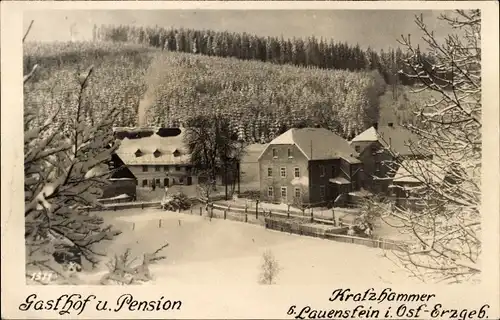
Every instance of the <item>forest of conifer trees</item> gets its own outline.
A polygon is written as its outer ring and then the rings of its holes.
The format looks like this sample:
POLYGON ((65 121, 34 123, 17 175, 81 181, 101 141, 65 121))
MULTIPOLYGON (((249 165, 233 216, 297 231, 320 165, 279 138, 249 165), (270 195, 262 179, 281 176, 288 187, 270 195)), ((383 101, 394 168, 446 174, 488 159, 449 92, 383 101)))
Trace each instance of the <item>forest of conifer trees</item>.
MULTIPOLYGON (((306 39, 297 38, 287 39, 280 37, 261 37, 245 33, 219 32, 208 30, 196 30, 183 28, 177 29, 172 28, 168 29, 159 27, 143 27, 103 25, 94 27, 94 40, 144 44, 164 50, 223 57, 232 57, 244 60, 256 60, 278 64, 290 64, 298 66, 356 71, 361 70, 378 70, 387 84, 396 85, 413 85, 415 80, 404 75, 400 70, 410 73, 406 66, 405 61, 408 57, 400 48, 383 50, 378 52, 369 48, 364 50, 358 45, 343 43, 312 36, 306 39)), ((421 60, 429 64, 433 61, 431 56, 421 53, 421 60)))
POLYGON ((62 122, 69 116, 77 101, 74 91, 78 84, 78 70, 82 68, 82 61, 95 67, 95 71, 88 84, 87 91, 88 97, 84 97, 85 118, 99 117, 112 107, 117 108, 121 111, 114 126, 139 126, 139 114, 144 117, 144 125, 174 127, 185 124, 195 117, 220 115, 228 118, 232 132, 241 139, 250 143, 266 143, 291 127, 318 126, 327 128, 347 138, 359 133, 379 118, 379 96, 384 93, 385 83, 377 71, 364 71, 332 70, 299 67, 232 58, 213 57, 168 51, 131 44, 95 41, 97 42, 40 44, 36 43, 25 43, 24 64, 28 70, 34 62, 43 66, 36 76, 27 84, 24 97, 25 107, 35 110, 41 122, 62 105, 59 117, 62 122))

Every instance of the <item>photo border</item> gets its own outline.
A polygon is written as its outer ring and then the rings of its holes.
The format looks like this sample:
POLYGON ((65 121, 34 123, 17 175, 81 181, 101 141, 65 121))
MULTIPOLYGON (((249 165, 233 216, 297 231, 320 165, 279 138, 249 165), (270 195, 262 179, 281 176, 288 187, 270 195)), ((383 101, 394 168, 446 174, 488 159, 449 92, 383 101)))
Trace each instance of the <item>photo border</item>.
MULTIPOLYGON (((156 300, 161 296, 174 300, 181 300, 183 305, 180 311, 160 312, 98 312, 91 308, 86 309, 78 318, 290 318, 286 313, 291 305, 325 308, 341 307, 328 301, 332 291, 337 288, 349 288, 353 291, 363 292, 371 287, 382 290, 384 284, 334 283, 321 286, 236 286, 186 286, 180 287, 132 286, 26 286, 24 271, 24 219, 20 214, 24 197, 22 184, 23 170, 19 159, 23 154, 22 111, 23 107, 22 68, 22 16, 24 10, 67 9, 75 10, 162 9, 238 10, 254 9, 273 10, 335 9, 412 10, 443 10, 475 8, 481 9, 482 19, 482 47, 483 157, 482 174, 482 206, 483 268, 481 285, 432 285, 406 286, 390 285, 394 291, 436 293, 436 301, 449 308, 478 308, 484 304, 490 304, 489 319, 499 318, 500 285, 499 254, 500 235, 499 220, 499 98, 498 87, 499 61, 498 2, 494 1, 421 2, 417 1, 361 2, 167 2, 140 1, 136 2, 100 2, 96 1, 48 2, 1 2, 1 80, 1 103, 2 107, 1 122, 1 183, 2 187, 1 216, 2 293, 1 302, 2 318, 55 318, 60 316, 53 311, 20 311, 18 307, 29 294, 35 293, 41 300, 53 299, 63 294, 77 293, 83 296, 93 294, 113 302, 122 294, 130 293, 142 300, 156 300)), ((344 302, 342 308, 355 306, 356 302, 344 302)))

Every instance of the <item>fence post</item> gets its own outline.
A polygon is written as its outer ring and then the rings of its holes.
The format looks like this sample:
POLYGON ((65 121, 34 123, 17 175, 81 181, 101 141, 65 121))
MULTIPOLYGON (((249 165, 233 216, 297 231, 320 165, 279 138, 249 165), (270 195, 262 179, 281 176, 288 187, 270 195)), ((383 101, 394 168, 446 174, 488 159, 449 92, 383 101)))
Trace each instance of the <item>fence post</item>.
POLYGON ((269 215, 270 219, 272 216, 272 212, 273 211, 269 210, 269 215))
POLYGON ((135 222, 133 222, 132 230, 135 230, 135 222))
POLYGON ((199 210, 200 212, 200 216, 202 216, 202 207, 200 207, 199 210))
POLYGON ((313 222, 314 222, 313 209, 312 207, 311 210, 311 217, 310 221, 313 222))
POLYGON ((144 209, 144 203, 142 201, 141 205, 141 209, 144 209))
POLYGON ((246 211, 245 212, 245 222, 248 222, 248 215, 246 211))
POLYGON ((159 219, 159 228, 163 227, 162 226, 162 219, 159 219))
POLYGON ((258 202, 256 202, 256 219, 258 219, 258 202))
POLYGON ((190 214, 194 213, 193 212, 192 207, 190 207, 190 214))
POLYGON ((224 210, 224 220, 226 220, 227 212, 227 210, 224 210))
POLYGON ((210 218, 213 218, 213 210, 214 208, 212 204, 210 212, 210 218))

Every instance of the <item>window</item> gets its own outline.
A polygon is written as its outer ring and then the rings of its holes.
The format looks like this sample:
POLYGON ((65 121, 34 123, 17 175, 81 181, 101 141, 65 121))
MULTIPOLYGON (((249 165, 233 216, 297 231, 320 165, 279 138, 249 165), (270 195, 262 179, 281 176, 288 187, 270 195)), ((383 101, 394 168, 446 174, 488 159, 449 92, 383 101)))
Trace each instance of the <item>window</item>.
POLYGON ((277 150, 274 148, 272 149, 273 157, 273 158, 277 158, 278 156, 277 150))
POLYGON ((273 191, 273 187, 268 187, 268 197, 273 197, 274 193, 273 191))
POLYGON ((355 146, 355 151, 359 153, 360 151, 360 146, 355 146))
POLYGON ((355 176, 352 180, 352 190, 354 191, 358 190, 358 185, 356 177, 355 176))
POLYGON ((160 179, 156 179, 156 186, 160 187, 160 179))
POLYGON ((286 187, 281 187, 281 197, 283 198, 287 198, 287 187, 285 186, 286 187))
POLYGON ((286 178, 286 169, 285 167, 281 167, 280 170, 280 175, 282 178, 286 178))
POLYGON ((162 166, 164 167, 164 171, 167 172, 169 171, 169 166, 167 165, 162 166))
POLYGON ((159 172, 160 170, 161 172, 161 166, 155 166, 155 171, 159 172))
POLYGON ((321 165, 319 166, 320 168, 320 177, 324 177, 326 174, 325 170, 325 166, 321 165))
POLYGON ((180 177, 179 179, 179 183, 183 184, 184 182, 184 178, 180 177))
POLYGON ((300 176, 300 168, 296 167, 294 169, 294 177, 299 178, 300 176))
POLYGON ((161 153, 157 148, 153 154, 155 158, 158 158, 161 154, 161 153))
POLYGON ((180 169, 181 171, 180 166, 176 166, 175 169, 175 171, 180 171, 180 169))
POLYGON ((325 186, 323 185, 321 185, 319 189, 320 197, 321 198, 323 199, 325 196, 325 186))
POLYGON ((293 152, 291 148, 288 148, 288 158, 293 158, 293 152))
POLYGON ((336 166, 332 166, 332 176, 333 178, 337 177, 337 170, 336 166))
POLYGON ((294 194, 295 198, 300 198, 301 196, 301 189, 297 187, 296 187, 294 191, 296 192, 294 194))
POLYGON ((268 177, 272 177, 273 173, 272 170, 273 172, 272 168, 268 168, 267 173, 268 177))
POLYGON ((143 180, 142 182, 142 186, 145 187, 148 185, 147 180, 143 180))
POLYGON ((148 166, 147 165, 143 165, 142 167, 142 171, 144 172, 148 172, 148 166))

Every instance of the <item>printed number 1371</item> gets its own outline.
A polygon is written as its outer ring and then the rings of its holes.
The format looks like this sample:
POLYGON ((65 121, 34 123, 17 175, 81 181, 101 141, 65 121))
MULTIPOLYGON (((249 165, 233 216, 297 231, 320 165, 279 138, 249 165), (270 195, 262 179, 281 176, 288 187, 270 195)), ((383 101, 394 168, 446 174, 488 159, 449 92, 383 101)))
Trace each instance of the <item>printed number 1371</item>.
POLYGON ((37 271, 39 272, 34 272, 31 276, 31 280, 35 281, 44 282, 50 282, 51 280, 56 278, 57 276, 54 272, 42 271, 37 271))

